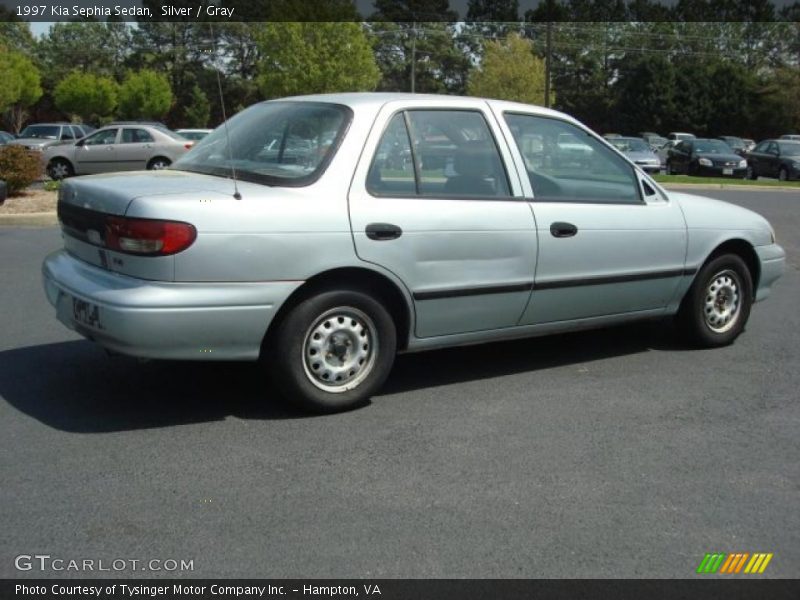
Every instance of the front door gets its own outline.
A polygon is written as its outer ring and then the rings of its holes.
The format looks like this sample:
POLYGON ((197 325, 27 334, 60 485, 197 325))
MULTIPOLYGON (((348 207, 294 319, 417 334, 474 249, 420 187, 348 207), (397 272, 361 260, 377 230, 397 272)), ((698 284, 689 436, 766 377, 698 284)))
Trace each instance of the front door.
POLYGON ((76 174, 91 174, 109 172, 117 170, 116 153, 116 142, 118 129, 104 129, 94 133, 77 143, 75 155, 75 166, 76 174))
POLYGON ((460 111, 456 100, 390 103, 382 109, 370 134, 350 192, 350 214, 357 256, 388 269, 403 281, 414 298, 417 337, 428 337, 516 326, 530 297, 537 247, 533 215, 509 166, 511 157, 488 110, 478 110, 467 102, 460 111))
POLYGON ((687 237, 685 223, 680 207, 659 194, 629 162, 593 135, 572 123, 551 117, 516 113, 499 114, 517 145, 515 156, 522 172, 527 172, 530 200, 538 227, 539 251, 533 295, 520 324, 539 324, 656 310, 666 307, 684 274, 687 237), (556 141, 568 132, 582 145, 582 161, 578 162, 570 157, 578 153, 575 147, 568 156, 556 141))

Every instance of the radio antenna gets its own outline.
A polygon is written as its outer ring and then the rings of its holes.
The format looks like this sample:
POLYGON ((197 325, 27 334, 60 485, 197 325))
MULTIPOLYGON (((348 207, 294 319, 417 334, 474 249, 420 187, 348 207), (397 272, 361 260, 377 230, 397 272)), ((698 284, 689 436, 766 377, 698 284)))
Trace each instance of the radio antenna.
POLYGON ((241 200, 242 197, 238 189, 238 185, 235 166, 234 165, 232 149, 228 126, 220 74, 220 66, 218 62, 216 39, 214 36, 213 24, 209 23, 214 51, 215 52, 214 61, 219 97, 223 120, 223 125, 225 133, 229 157, 231 172, 234 188, 234 192, 233 197, 237 200, 241 200))

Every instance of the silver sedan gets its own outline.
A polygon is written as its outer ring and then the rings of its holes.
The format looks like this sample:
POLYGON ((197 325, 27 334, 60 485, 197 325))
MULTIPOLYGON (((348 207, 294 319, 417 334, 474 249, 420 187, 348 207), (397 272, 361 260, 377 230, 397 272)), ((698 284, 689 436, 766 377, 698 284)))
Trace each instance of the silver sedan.
POLYGON ((567 115, 535 106, 474 98, 391 94, 340 94, 293 98, 256 104, 214 131, 167 171, 86 177, 63 182, 58 207, 65 247, 47 257, 43 266, 45 291, 61 322, 111 351, 150 359, 257 360, 286 398, 314 411, 331 412, 363 405, 390 373, 395 354, 611 325, 637 319, 671 316, 697 346, 714 347, 732 343, 745 327, 753 302, 765 299, 784 269, 785 257, 767 220, 751 211, 707 198, 667 191, 604 140, 567 115), (565 156, 563 140, 579 146, 565 156))
POLYGON ((121 171, 151 169, 155 170, 166 168, 190 149, 194 143, 180 135, 165 128, 141 124, 126 126, 111 126, 100 129, 75 143, 52 146, 45 149, 42 158, 48 175, 53 179, 58 180, 75 175, 94 174, 121 171))

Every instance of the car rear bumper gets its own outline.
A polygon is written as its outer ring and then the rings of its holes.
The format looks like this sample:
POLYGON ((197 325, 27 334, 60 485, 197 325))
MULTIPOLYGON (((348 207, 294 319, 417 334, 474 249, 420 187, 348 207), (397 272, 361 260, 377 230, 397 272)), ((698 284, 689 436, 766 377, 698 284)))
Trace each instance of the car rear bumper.
POLYGON ((755 248, 760 264, 760 273, 759 280, 755 295, 755 302, 760 301, 766 298, 770 295, 772 286, 777 279, 784 273, 785 267, 785 252, 782 247, 777 244, 773 244, 765 246, 759 246, 755 248))
POLYGON ((48 300, 56 309, 57 317, 62 323, 89 339, 114 352, 144 358, 194 360, 254 360, 258 358, 263 336, 279 307, 302 282, 293 281, 228 283, 206 282, 179 283, 143 280, 107 271, 79 260, 61 249, 45 258, 42 270, 44 287, 48 300))

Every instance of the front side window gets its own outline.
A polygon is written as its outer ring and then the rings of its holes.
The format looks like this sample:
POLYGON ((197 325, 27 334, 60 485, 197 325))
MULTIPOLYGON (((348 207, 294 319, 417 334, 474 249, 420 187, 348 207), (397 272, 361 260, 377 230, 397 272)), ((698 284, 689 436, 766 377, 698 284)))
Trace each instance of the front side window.
POLYGON ((482 114, 476 111, 444 110, 410 110, 393 116, 381 139, 368 174, 367 189, 375 195, 396 195, 441 198, 509 198, 510 190, 502 159, 490 130, 482 114))
POLYGON ((563 202, 619 203, 640 203, 641 199, 635 169, 629 163, 587 132, 569 123, 552 118, 510 113, 505 113, 505 119, 523 158, 536 201, 563 202))
POLYGON ((769 146, 769 142, 761 142, 754 148, 753 152, 762 153, 766 153, 769 146))
POLYGON ((109 129, 107 130, 100 131, 86 138, 84 144, 87 145, 106 145, 115 143, 118 129, 109 129))
POLYGON ((173 165, 175 169, 229 177, 233 169, 241 179, 269 185, 306 185, 319 177, 332 158, 352 119, 352 111, 347 107, 329 103, 297 101, 278 101, 257 104, 239 113, 228 121, 226 127, 220 127, 203 139, 173 165))

